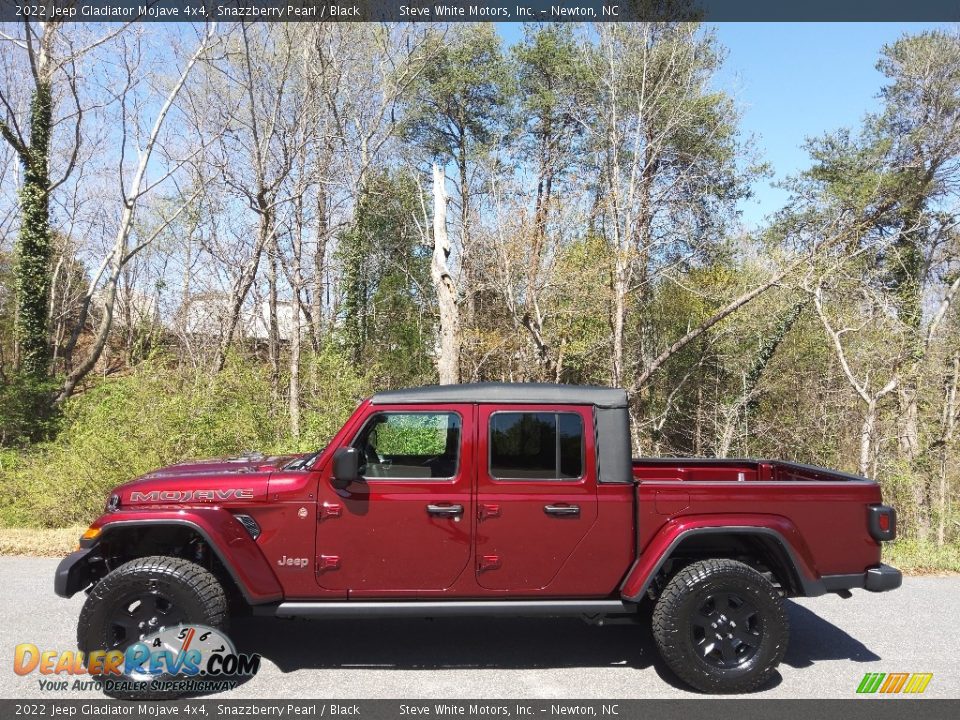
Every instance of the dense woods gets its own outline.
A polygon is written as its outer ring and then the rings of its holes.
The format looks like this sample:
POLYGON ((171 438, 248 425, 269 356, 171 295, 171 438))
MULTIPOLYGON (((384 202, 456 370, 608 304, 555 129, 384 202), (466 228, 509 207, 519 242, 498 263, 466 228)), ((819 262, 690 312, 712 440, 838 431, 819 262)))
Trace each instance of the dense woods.
POLYGON ((960 286, 960 37, 944 31, 905 37, 878 51, 880 109, 859 124, 808 140, 809 166, 787 183, 791 198, 761 229, 743 229, 737 207, 765 171, 762 150, 740 131, 737 104, 716 82, 725 54, 708 29, 692 24, 531 25, 508 47, 492 25, 57 25, 4 26, 0 42, 0 361, 0 522, 57 525, 85 517, 102 503, 106 488, 160 463, 200 454, 311 449, 321 446, 359 397, 376 390, 423 383, 494 380, 610 384, 630 389, 637 455, 774 456, 876 476, 899 511, 904 534, 924 547, 957 543, 960 286))

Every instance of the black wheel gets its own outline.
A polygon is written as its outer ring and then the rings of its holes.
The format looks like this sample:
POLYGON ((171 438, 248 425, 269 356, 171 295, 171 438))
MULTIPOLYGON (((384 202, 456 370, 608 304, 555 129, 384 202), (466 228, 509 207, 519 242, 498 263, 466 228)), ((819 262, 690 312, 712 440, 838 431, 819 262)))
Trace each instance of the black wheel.
MULTIPOLYGON (((123 650, 147 635, 180 624, 200 624, 219 629, 225 628, 228 619, 227 602, 223 588, 214 575, 198 565, 179 558, 160 556, 152 556, 131 561, 122 565, 101 579, 90 592, 81 612, 77 631, 78 645, 86 658, 94 650, 123 650)), ((100 682, 105 692, 111 696, 128 699, 165 698, 171 695, 154 692, 132 692, 111 690, 108 683, 100 682)), ((126 675, 97 679, 104 680, 137 681, 145 679, 126 675)))
POLYGON ((769 679, 784 656, 789 636, 789 620, 778 591, 765 577, 743 563, 731 560, 718 559, 697 562, 685 567, 667 583, 654 609, 652 626, 654 637, 664 661, 679 678, 699 691, 717 693, 755 691, 769 679))

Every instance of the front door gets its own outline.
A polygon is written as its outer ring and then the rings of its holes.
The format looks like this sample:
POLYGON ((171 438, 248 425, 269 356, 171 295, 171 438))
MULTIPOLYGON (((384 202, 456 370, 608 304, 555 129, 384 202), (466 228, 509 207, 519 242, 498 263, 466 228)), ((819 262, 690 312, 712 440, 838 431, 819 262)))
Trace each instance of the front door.
POLYGON ((467 567, 471 552, 471 520, 474 510, 471 476, 473 424, 473 406, 438 405, 413 411, 402 406, 377 406, 349 444, 361 451, 361 480, 340 491, 330 486, 329 467, 320 482, 317 543, 317 582, 326 589, 348 591, 351 597, 406 594, 447 589, 467 567))
POLYGON ((492 590, 534 591, 546 588, 595 521, 597 514, 596 479, 592 409, 574 406, 513 406, 507 411, 481 406, 478 421, 478 465, 476 577, 479 585, 492 590))

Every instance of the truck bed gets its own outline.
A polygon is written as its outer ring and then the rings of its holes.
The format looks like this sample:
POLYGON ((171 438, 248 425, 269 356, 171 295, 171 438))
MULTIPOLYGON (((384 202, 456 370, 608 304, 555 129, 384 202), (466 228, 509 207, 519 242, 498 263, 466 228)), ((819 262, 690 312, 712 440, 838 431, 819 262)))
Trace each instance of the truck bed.
POLYGON ((632 474, 636 481, 638 546, 641 558, 651 558, 666 550, 658 546, 658 537, 671 526, 690 526, 723 514, 729 523, 762 524, 775 529, 788 541, 814 577, 842 573, 861 572, 880 561, 880 545, 867 534, 867 506, 881 503, 881 490, 876 482, 860 476, 802 464, 760 459, 740 459, 641 458, 632 460, 632 474))

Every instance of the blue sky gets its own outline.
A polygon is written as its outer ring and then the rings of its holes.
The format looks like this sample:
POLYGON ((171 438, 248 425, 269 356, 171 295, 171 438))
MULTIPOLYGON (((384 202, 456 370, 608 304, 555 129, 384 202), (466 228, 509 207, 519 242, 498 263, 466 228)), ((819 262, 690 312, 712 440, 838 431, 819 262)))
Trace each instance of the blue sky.
MULTIPOLYGON (((742 111, 742 128, 745 134, 754 136, 761 158, 772 166, 775 176, 755 183, 753 198, 743 203, 743 221, 748 228, 757 226, 769 214, 782 207, 788 195, 770 184, 806 168, 807 156, 803 149, 804 140, 843 127, 856 127, 865 114, 879 107, 877 96, 883 77, 875 68, 881 47, 906 33, 915 33, 938 27, 934 24, 908 23, 717 23, 709 25, 728 52, 727 62, 716 80, 717 86, 735 97, 742 111)), ((497 26, 505 41, 511 45, 522 37, 522 24, 502 23, 497 26)))
MULTIPOLYGON (((727 61, 717 80, 718 86, 734 95, 743 110, 742 127, 745 133, 754 135, 763 159, 770 163, 779 179, 804 169, 808 157, 802 148, 805 139, 842 127, 856 127, 865 114, 879 108, 877 95, 884 78, 875 68, 881 47, 903 35, 937 27, 930 24, 889 23, 719 23, 712 26, 719 40, 728 50, 727 61)), ((754 198, 743 204, 743 220, 748 227, 757 225, 766 215, 782 206, 787 194, 770 186, 771 180, 762 180, 754 186, 754 198)))

